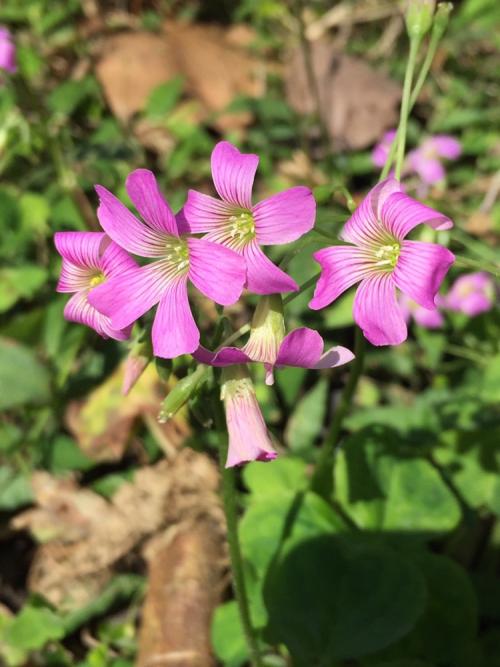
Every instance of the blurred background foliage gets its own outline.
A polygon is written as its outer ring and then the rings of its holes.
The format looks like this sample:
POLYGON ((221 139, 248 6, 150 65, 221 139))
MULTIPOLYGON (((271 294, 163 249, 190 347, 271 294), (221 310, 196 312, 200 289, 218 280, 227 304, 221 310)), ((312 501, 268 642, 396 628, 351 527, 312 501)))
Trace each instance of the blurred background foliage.
MULTIPOLYGON (((316 229, 293 247, 287 270, 301 283, 316 271, 310 252, 329 243, 349 215, 346 188, 358 199, 379 176, 369 157, 374 143, 395 123, 406 50, 402 17, 396 2, 297 0, 185 1, 1 0, 0 22, 12 31, 17 46, 18 74, 4 77, 0 93, 0 454, 0 663, 13 667, 30 664, 54 667, 127 667, 179 649, 174 637, 151 638, 155 620, 144 591, 160 591, 157 576, 179 576, 180 588, 160 604, 162 619, 189 618, 193 625, 176 634, 182 648, 196 646, 202 665, 211 665, 210 642, 221 666, 240 667, 248 658, 224 563, 223 524, 215 495, 214 440, 203 395, 167 425, 156 421, 162 397, 190 369, 190 359, 176 360, 173 370, 150 366, 129 397, 119 395, 127 344, 101 340, 94 332, 62 319, 65 297, 54 292, 60 264, 51 240, 56 230, 97 230, 95 183, 103 184, 124 199, 125 175, 138 166, 154 169, 173 208, 181 208, 188 187, 209 189, 209 153, 220 136, 260 155, 258 190, 267 194, 298 183, 312 186, 319 205, 316 229), (189 552, 203 595, 188 617, 189 594, 173 529, 187 525, 202 509, 211 515, 210 533, 189 552), (304 37, 321 87, 319 110, 297 59, 304 56, 304 37), (365 86, 361 64, 376 71, 370 91, 365 86), (156 546, 168 534, 167 547, 156 546)), ((493 667, 500 664, 500 315, 495 309, 474 318, 447 311, 444 328, 431 331, 412 324, 409 341, 397 348, 371 349, 334 469, 334 491, 330 504, 306 489, 309 471, 348 370, 323 375, 290 368, 277 373, 276 392, 265 385, 257 369, 258 394, 269 428, 283 447, 275 464, 251 464, 242 471, 240 532, 248 571, 253 620, 259 629, 266 666, 493 667)), ((451 247, 476 266, 498 262, 500 148, 498 98, 500 4, 495 0, 463 0, 457 4, 408 128, 410 148, 432 133, 451 133, 463 143, 461 160, 448 165, 446 182, 429 190, 426 201, 455 220, 451 247)), ((329 341, 353 347, 352 294, 322 312, 308 311, 308 292, 287 307, 287 326, 314 325, 329 341)), ((251 299, 228 311, 236 327, 247 321, 253 307, 251 299)), ((208 333, 217 314, 200 300, 197 318, 208 333)), ((291 248, 273 249, 275 259, 291 248)))

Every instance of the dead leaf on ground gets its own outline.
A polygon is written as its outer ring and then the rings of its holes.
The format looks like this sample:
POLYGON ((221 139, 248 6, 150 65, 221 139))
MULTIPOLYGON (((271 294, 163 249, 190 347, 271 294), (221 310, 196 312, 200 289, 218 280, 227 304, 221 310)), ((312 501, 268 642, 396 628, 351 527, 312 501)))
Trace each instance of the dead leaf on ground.
POLYGON ((34 537, 44 541, 38 548, 29 573, 28 586, 31 591, 41 594, 63 611, 78 609, 94 599, 113 575, 113 565, 146 539, 169 526, 209 516, 219 525, 224 526, 217 493, 218 472, 214 463, 205 455, 185 448, 171 461, 164 460, 153 466, 137 469, 133 481, 123 483, 110 501, 90 489, 79 487, 75 481, 56 479, 44 471, 33 474, 33 489, 37 506, 18 515, 12 520, 12 528, 19 530, 29 530, 34 537))
MULTIPOLYGON (((338 54, 327 39, 322 39, 311 43, 312 62, 318 85, 321 104, 321 113, 335 146, 341 149, 360 149, 368 147, 378 139, 386 129, 394 126, 398 116, 397 108, 401 95, 400 86, 393 81, 383 72, 375 69, 359 58, 338 54)), ((299 113, 308 114, 316 112, 314 98, 311 93, 305 69, 302 51, 298 49, 291 54, 286 77, 286 90, 288 99, 292 107, 299 113)))
MULTIPOLYGON (((160 383, 155 369, 152 364, 146 368, 134 387, 126 397, 122 393, 122 389, 125 367, 123 362, 104 383, 91 392, 84 401, 69 403, 66 418, 68 427, 87 456, 96 460, 110 461, 121 459, 129 441, 136 420, 142 417, 147 423, 149 418, 156 418, 160 404, 166 393, 165 386, 160 383)), ((180 446, 189 432, 188 423, 181 413, 164 425, 159 425, 155 432, 161 435, 159 443, 168 454, 180 446)))

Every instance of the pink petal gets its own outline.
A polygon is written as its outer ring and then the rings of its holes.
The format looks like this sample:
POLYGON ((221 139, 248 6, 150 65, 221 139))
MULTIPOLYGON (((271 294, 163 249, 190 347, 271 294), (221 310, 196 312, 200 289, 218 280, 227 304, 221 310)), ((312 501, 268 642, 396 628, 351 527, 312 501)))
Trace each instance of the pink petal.
POLYGON ((211 161, 212 176, 216 190, 221 198, 226 201, 245 209, 252 209, 252 190, 254 178, 259 161, 259 157, 254 154, 243 154, 234 146, 225 140, 217 144, 212 152, 211 161))
POLYGON ((413 316, 416 323, 424 328, 433 329, 441 328, 444 323, 444 319, 437 307, 431 310, 417 305, 417 306, 413 312, 413 316))
POLYGON ((199 362, 208 365, 219 367, 229 366, 237 364, 251 362, 251 359, 241 349, 234 347, 226 347, 217 352, 213 352, 201 346, 191 355, 199 362))
POLYGON ((100 270, 101 256, 102 249, 109 240, 104 233, 90 232, 56 232, 54 236, 54 242, 57 250, 63 259, 59 281, 56 290, 60 292, 77 292, 88 288, 93 275, 100 270))
POLYGON ((189 277, 196 287, 207 297, 222 305, 230 305, 235 303, 241 295, 246 279, 246 269, 245 264, 240 255, 222 245, 204 239, 188 238, 188 242, 190 264, 189 277))
POLYGON ((410 297, 424 308, 435 309, 435 297, 448 270, 454 261, 455 257, 449 250, 437 244, 405 240, 402 244, 398 260, 393 273, 394 282, 399 289, 410 297))
POLYGON ((451 160, 457 159, 461 154, 462 150, 461 143, 453 137, 448 135, 436 135, 428 140, 429 143, 439 156, 451 160))
POLYGON ((381 272, 373 275, 363 280, 358 287, 355 297, 353 311, 355 321, 361 328, 365 337, 374 345, 378 346, 385 345, 397 345, 405 341, 407 337, 407 328, 399 305, 396 300, 396 290, 391 274, 381 272))
POLYGON ((159 257, 165 254, 165 244, 167 237, 165 233, 157 231, 140 222, 116 197, 102 186, 96 185, 95 188, 100 200, 100 205, 97 212, 98 219, 102 227, 111 239, 119 245, 130 252, 143 257, 159 257))
POLYGON ((440 161, 436 158, 427 156, 422 148, 408 153, 408 162, 410 166, 419 176, 424 183, 431 185, 445 179, 445 170, 440 161))
POLYGON ((218 230, 227 223, 228 219, 234 212, 234 208, 232 205, 208 195, 199 192, 194 190, 189 190, 187 200, 183 208, 183 216, 188 227, 191 233, 197 233, 212 232, 218 230))
POLYGON ((66 305, 64 311, 64 317, 69 321, 80 323, 94 329, 97 333, 106 338, 113 338, 117 340, 124 340, 130 337, 130 327, 123 329, 116 329, 112 326, 109 318, 100 313, 88 302, 87 291, 80 291, 73 295, 66 305))
POLYGON ((357 245, 365 245, 380 240, 381 235, 384 231, 380 222, 382 208, 387 198, 394 193, 402 191, 402 187, 400 182, 393 178, 388 178, 375 186, 367 195, 344 226, 340 234, 341 239, 357 245))
POLYGON ((15 64, 16 48, 12 40, 12 37, 8 29, 2 27, 0 30, 0 68, 10 73, 14 73, 17 69, 15 64))
POLYGON ((315 311, 328 305, 347 289, 369 275, 373 270, 373 261, 368 261, 363 251, 354 246, 333 246, 320 250, 313 254, 314 259, 320 264, 322 272, 315 289, 313 298, 308 306, 315 311))
POLYGON ((156 178, 151 171, 144 169, 137 169, 129 174, 126 181, 126 186, 127 192, 136 209, 144 220, 151 227, 161 233, 165 233, 174 236, 178 236, 177 226, 174 214, 159 189, 156 178))
POLYGON ((256 237, 259 244, 264 245, 277 245, 291 242, 297 239, 310 230, 314 225, 316 210, 316 204, 312 193, 309 188, 298 186, 264 199, 253 208, 253 215, 256 231, 256 237))
POLYGON ((281 344, 275 363, 276 367, 290 366, 308 368, 313 368, 318 362, 323 352, 324 343, 322 338, 319 333, 309 328, 304 327, 293 330, 286 335, 281 344))
POLYGON ((382 214, 382 221, 385 228, 400 241, 416 226, 423 223, 427 224, 437 230, 444 230, 452 227, 453 223, 449 218, 435 210, 415 200, 403 193, 395 193, 389 197, 383 205, 382 214))
POLYGON ((323 353, 319 361, 313 368, 317 369, 334 368, 345 364, 351 361, 355 356, 349 349, 342 346, 336 346, 323 353))
POLYGON ((171 279, 168 274, 168 267, 164 261, 158 261, 146 266, 135 269, 109 279, 89 292, 89 302, 101 312, 111 318, 114 328, 122 328, 129 325, 135 321, 152 307, 160 301, 171 279))
POLYGON ((103 243, 103 251, 100 260, 100 267, 105 276, 109 278, 117 275, 121 275, 130 270, 138 268, 137 263, 132 259, 128 253, 115 243, 108 239, 107 238, 108 243, 103 243))
POLYGON ((194 320, 188 300, 187 283, 187 274, 170 281, 160 301, 153 324, 152 333, 153 352, 156 356, 164 358, 174 358, 183 354, 191 354, 198 348, 200 337, 198 328, 194 320))
POLYGON ((293 291, 298 291, 299 287, 294 280, 269 260, 260 248, 255 240, 243 247, 243 256, 246 262, 247 270, 247 287, 249 291, 258 294, 272 294, 293 291))

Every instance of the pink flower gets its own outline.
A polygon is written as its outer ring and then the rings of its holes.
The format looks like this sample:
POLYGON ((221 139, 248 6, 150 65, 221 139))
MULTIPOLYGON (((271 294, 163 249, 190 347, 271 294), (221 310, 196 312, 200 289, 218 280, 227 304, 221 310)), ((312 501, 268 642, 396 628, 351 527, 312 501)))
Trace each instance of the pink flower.
POLYGON ((305 187, 295 187, 265 199, 256 205, 252 205, 252 187, 259 160, 258 155, 241 153, 230 143, 224 141, 216 144, 211 157, 212 177, 220 200, 190 189, 184 211, 188 225, 193 233, 207 232, 205 238, 233 249, 245 258, 248 290, 258 294, 269 294, 298 290, 298 286, 294 280, 271 262, 261 250, 261 245, 276 245, 294 241, 313 227, 315 216, 315 202, 311 191, 305 187))
POLYGON ((456 160, 461 154, 461 143, 453 137, 446 135, 436 135, 423 141, 419 148, 409 152, 407 158, 409 169, 417 173, 423 183, 432 185, 444 179, 445 175, 445 170, 441 159, 456 160))
MULTIPOLYGON (((403 293, 400 293, 398 299, 398 303, 406 323, 408 324, 412 316, 414 320, 419 326, 430 329, 434 329, 441 328, 444 323, 444 319, 441 313, 437 308, 433 309, 428 309, 421 306, 403 293)), ((439 295, 436 296, 436 304, 439 305, 438 301, 439 295)))
POLYGON ((121 328, 128 326, 159 302, 152 330, 153 351, 156 356, 170 358, 195 351, 199 344, 199 331, 190 309, 187 286, 189 280, 206 296, 223 305, 230 305, 237 301, 242 291, 246 273, 238 255, 229 249, 210 241, 185 235, 186 230, 182 216, 175 217, 159 190, 154 174, 147 170, 139 169, 129 175, 126 182, 127 193, 145 222, 138 220, 118 199, 102 186, 95 186, 100 199, 98 217, 102 227, 113 240, 131 253, 156 260, 148 264, 117 276, 92 291, 89 300, 97 309, 110 317, 114 327, 121 328))
POLYGON ((276 458, 277 454, 273 448, 260 408, 257 401, 255 391, 247 367, 243 365, 236 365, 222 370, 221 385, 221 398, 224 402, 229 439, 228 454, 225 467, 231 467, 252 461, 270 461, 276 458))
POLYGON ((0 68, 8 72, 13 73, 16 71, 15 57, 16 51, 11 34, 7 28, 0 26, 0 68))
POLYGON ((371 155, 373 164, 377 167, 382 168, 385 164, 387 160, 392 144, 398 132, 394 129, 388 131, 383 135, 382 139, 374 148, 371 155))
POLYGON ((322 268, 322 273, 309 306, 314 309, 324 308, 355 283, 360 282, 355 298, 353 313, 355 321, 361 327, 366 338, 374 345, 397 345, 407 339, 407 328, 401 309, 396 300, 396 287, 423 307, 429 309, 435 309, 435 297, 446 273, 454 260, 454 255, 447 249, 437 244, 405 239, 407 235, 417 224, 426 223, 437 229, 449 229, 453 224, 449 218, 407 196, 396 179, 388 178, 371 190, 343 228, 341 238, 353 245, 327 247, 313 254, 322 268))
POLYGON ((243 348, 225 347, 213 353, 201 346, 193 355, 199 362, 218 367, 251 362, 263 362, 266 370, 266 384, 270 385, 274 384, 274 369, 289 366, 316 369, 332 368, 349 362, 355 357, 350 350, 341 346, 332 347, 324 353, 324 339, 315 331, 307 327, 298 328, 285 335, 285 330, 281 298, 278 294, 261 298, 252 322, 250 338, 243 348))
POLYGON ((130 334, 130 327, 114 327, 109 318, 97 311, 89 302, 88 296, 91 290, 100 284, 104 284, 115 276, 119 276, 124 272, 135 269, 137 265, 127 253, 109 239, 104 233, 90 232, 57 232, 54 238, 56 249, 63 258, 60 277, 57 287, 58 292, 75 293, 64 308, 64 315, 67 320, 76 322, 89 326, 102 336, 122 340, 127 339, 130 334))
POLYGON ((491 309, 494 303, 495 297, 495 293, 494 282, 488 274, 483 272, 478 272, 460 276, 454 283, 445 298, 446 306, 451 310, 461 312, 472 317, 491 309))

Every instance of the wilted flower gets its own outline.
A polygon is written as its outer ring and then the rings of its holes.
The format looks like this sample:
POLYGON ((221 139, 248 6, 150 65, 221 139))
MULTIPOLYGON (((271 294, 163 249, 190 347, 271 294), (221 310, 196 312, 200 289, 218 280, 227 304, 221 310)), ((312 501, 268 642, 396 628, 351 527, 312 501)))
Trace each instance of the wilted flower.
POLYGON ((246 365, 234 365, 223 369, 221 380, 221 398, 224 403, 229 439, 228 454, 225 467, 231 467, 251 461, 269 461, 275 459, 277 454, 273 448, 262 413, 258 404, 252 381, 246 365))
POLYGON ((477 272, 460 276, 454 283, 445 298, 445 304, 451 310, 461 312, 472 317, 491 309, 494 303, 495 297, 495 289, 493 280, 486 272, 477 272))
POLYGON ((377 167, 382 168, 385 164, 389 155, 390 150, 395 139, 397 134, 397 130, 393 129, 388 131, 383 135, 382 139, 374 148, 371 155, 373 164, 377 167))
POLYGON ((445 175, 445 169, 442 163, 442 159, 455 160, 461 155, 461 145, 459 141, 452 136, 444 135, 436 135, 425 139, 418 148, 408 153, 407 160, 408 168, 419 176, 422 182, 428 185, 432 185, 444 179, 445 175))
POLYGON ((256 205, 252 205, 252 187, 259 160, 256 154, 244 154, 228 142, 218 142, 212 153, 211 164, 213 181, 220 200, 190 189, 184 211, 190 230, 194 233, 207 232, 205 239, 224 245, 234 250, 244 257, 247 271, 247 286, 250 291, 259 294, 270 294, 297 290, 298 286, 294 280, 270 261, 261 249, 260 245, 277 245, 294 241, 313 227, 316 207, 312 193, 307 187, 294 187, 263 200, 256 205))
POLYGON ((0 25, 0 70, 2 69, 10 73, 14 73, 16 70, 15 58, 16 54, 15 46, 13 42, 11 32, 6 28, 0 25))
MULTIPOLYGON (((407 325, 412 317, 419 326, 426 328, 431 329, 441 328, 444 323, 444 319, 439 309, 438 308, 430 309, 425 308, 420 305, 404 294, 400 292, 398 299, 398 301, 401 311, 407 325)), ((442 302, 438 295, 436 298, 436 303, 438 306, 440 301, 442 302)))
POLYGON ((156 356, 170 358, 195 351, 199 344, 199 331, 189 307, 187 286, 189 280, 204 294, 219 304, 228 305, 235 303, 241 294, 245 278, 245 271, 239 256, 229 249, 207 240, 186 236, 182 215, 176 218, 160 192, 153 172, 140 169, 129 174, 126 184, 128 194, 144 221, 138 220, 118 199, 102 186, 95 186, 101 202, 97 214, 102 227, 113 240, 128 251, 139 256, 156 259, 152 263, 117 276, 92 291, 90 301, 99 310, 110 317, 114 327, 121 328, 129 325, 159 302, 152 330, 153 351, 156 356))
POLYGON ((319 333, 307 327, 298 328, 285 335, 285 328, 281 295, 262 296, 254 315, 249 340, 243 348, 225 347, 216 352, 210 352, 201 346, 193 355, 199 362, 215 366, 227 366, 240 363, 259 362, 264 364, 266 371, 266 384, 270 385, 274 384, 274 369, 289 366, 317 369, 331 368, 350 362, 354 357, 351 351, 341 346, 332 347, 324 353, 324 342, 319 333))
POLYGON ((63 258, 60 278, 56 290, 60 292, 75 293, 64 308, 64 318, 89 326, 102 336, 122 340, 130 336, 130 327, 115 327, 107 316, 100 313, 89 302, 88 296, 92 289, 127 271, 136 269, 137 265, 125 251, 110 240, 104 233, 92 232, 57 232, 54 239, 56 248, 63 258))
POLYGON ((355 298, 353 313, 355 321, 361 327, 366 338, 374 345, 396 345, 407 339, 407 328, 401 309, 396 300, 396 287, 424 308, 434 309, 436 295, 446 273, 454 260, 454 255, 447 249, 437 244, 405 239, 407 235, 417 224, 426 223, 437 229, 449 229, 453 224, 449 218, 409 197, 403 192, 399 180, 387 179, 371 190, 343 228, 341 238, 353 245, 328 247, 313 254, 322 268, 322 273, 309 306, 314 309, 324 308, 351 286, 360 282, 355 298))

